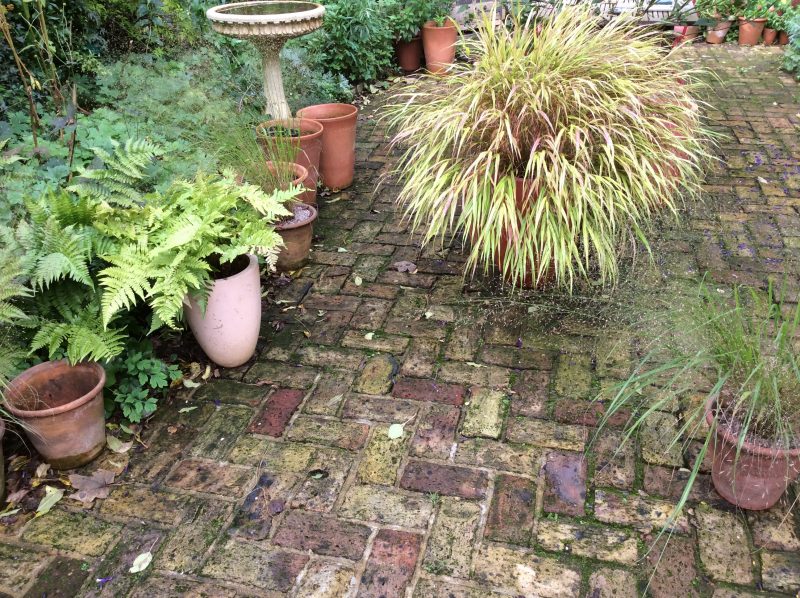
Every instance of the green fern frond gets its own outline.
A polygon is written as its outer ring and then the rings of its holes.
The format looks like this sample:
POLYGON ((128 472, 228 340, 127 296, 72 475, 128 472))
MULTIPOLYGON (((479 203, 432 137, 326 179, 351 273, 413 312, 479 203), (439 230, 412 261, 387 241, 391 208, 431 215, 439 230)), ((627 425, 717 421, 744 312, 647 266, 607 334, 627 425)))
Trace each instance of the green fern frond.
POLYGON ((99 280, 103 290, 101 303, 103 324, 107 325, 116 313, 123 309, 133 309, 138 299, 145 300, 151 292, 151 285, 149 280, 152 275, 147 253, 135 245, 129 245, 121 248, 119 253, 105 255, 105 259, 112 265, 99 272, 99 280))
POLYGON ((71 226, 63 227, 52 216, 37 234, 39 246, 29 248, 37 252, 34 269, 31 275, 31 280, 34 287, 41 289, 46 288, 56 281, 66 279, 71 279, 91 287, 93 283, 89 271, 89 263, 92 259, 91 250, 91 242, 86 233, 71 226))

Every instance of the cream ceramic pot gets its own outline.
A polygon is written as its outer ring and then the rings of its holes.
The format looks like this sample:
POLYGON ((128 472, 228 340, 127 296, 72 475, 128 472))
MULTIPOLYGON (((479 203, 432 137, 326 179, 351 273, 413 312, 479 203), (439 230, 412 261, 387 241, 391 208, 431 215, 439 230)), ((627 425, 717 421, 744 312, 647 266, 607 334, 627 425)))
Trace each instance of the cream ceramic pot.
POLYGON ((185 310, 189 326, 201 347, 209 358, 223 367, 237 367, 248 361, 254 354, 259 334, 261 319, 261 286, 258 262, 256 256, 248 255, 249 263, 245 269, 229 277, 215 280, 209 294, 205 314, 194 298, 189 298, 185 310))

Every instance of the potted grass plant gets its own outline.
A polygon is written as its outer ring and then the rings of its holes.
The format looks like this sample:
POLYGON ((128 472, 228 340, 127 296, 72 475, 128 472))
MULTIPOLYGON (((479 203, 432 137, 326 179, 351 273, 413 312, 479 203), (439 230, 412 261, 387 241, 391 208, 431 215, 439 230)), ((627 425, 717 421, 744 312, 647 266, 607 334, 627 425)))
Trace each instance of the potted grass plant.
POLYGON ((765 0, 747 0, 739 17, 739 35, 738 42, 740 46, 750 46, 757 45, 759 42, 766 24, 769 11, 769 6, 765 0))
POLYGON ((584 7, 567 7, 543 23, 515 20, 506 28, 496 28, 491 12, 481 15, 474 39, 464 41, 470 63, 456 64, 446 79, 426 77, 395 95, 383 114, 394 132, 393 145, 403 150, 396 173, 402 184, 399 196, 416 231, 422 229, 424 243, 461 233, 472 245, 466 262, 467 271, 498 269, 506 281, 516 286, 539 285, 549 281, 570 289, 578 278, 595 277, 607 283, 616 279, 618 247, 628 238, 646 243, 646 227, 655 213, 677 211, 679 190, 689 196, 698 190, 698 162, 705 154, 698 111, 685 109, 692 103, 693 73, 664 58, 659 35, 639 27, 633 18, 620 17, 602 28, 600 18, 584 7))
POLYGON ((731 503, 745 509, 760 510, 772 507, 800 473, 800 334, 800 306, 788 304, 770 288, 767 293, 738 286, 729 292, 703 280, 696 301, 669 326, 682 333, 660 335, 630 377, 610 392, 600 429, 624 409, 632 412, 624 439, 629 442, 653 415, 670 409, 671 403, 680 405, 680 424, 666 449, 699 439, 700 447, 676 512, 684 506, 706 456, 710 454, 713 485, 718 493, 731 503), (641 391, 648 387, 660 388, 656 396, 641 391))
POLYGON ((698 25, 707 26, 705 37, 707 43, 714 44, 719 44, 724 42, 732 22, 735 18, 735 6, 733 0, 697 0, 695 8, 699 18, 698 25))

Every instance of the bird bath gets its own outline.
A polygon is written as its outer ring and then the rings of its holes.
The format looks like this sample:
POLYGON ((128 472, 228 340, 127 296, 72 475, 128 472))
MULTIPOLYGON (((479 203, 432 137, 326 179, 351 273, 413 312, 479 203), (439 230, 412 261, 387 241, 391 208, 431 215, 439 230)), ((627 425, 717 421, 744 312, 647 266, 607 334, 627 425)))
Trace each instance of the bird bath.
POLYGON ((325 7, 317 3, 304 1, 258 0, 257 1, 239 2, 216 6, 207 10, 206 15, 216 32, 232 37, 251 41, 262 54, 263 62, 264 94, 266 98, 266 112, 276 119, 291 118, 291 112, 285 98, 280 65, 280 50, 288 39, 310 33, 322 25, 325 7))

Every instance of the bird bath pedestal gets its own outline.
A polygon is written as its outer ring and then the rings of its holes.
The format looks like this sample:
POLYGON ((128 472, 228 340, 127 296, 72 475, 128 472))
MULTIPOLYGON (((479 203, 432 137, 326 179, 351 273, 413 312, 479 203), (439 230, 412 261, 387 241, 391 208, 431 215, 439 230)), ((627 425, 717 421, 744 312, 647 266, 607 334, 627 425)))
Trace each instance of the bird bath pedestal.
POLYGON ((263 62, 264 94, 266 98, 266 112, 276 119, 284 119, 291 118, 291 112, 285 98, 280 65, 280 50, 288 39, 310 33, 322 25, 325 8, 318 3, 305 1, 257 0, 258 1, 239 2, 217 6, 208 10, 206 14, 216 32, 232 37, 251 41, 262 54, 263 62))

